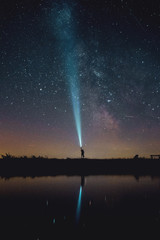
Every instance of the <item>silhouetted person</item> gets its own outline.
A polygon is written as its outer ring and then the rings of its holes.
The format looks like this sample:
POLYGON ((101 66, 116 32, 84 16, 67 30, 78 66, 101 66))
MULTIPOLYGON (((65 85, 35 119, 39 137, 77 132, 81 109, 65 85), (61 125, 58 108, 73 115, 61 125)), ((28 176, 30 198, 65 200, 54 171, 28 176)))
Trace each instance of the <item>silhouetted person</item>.
POLYGON ((81 148, 81 158, 84 158, 84 151, 82 147, 81 148))

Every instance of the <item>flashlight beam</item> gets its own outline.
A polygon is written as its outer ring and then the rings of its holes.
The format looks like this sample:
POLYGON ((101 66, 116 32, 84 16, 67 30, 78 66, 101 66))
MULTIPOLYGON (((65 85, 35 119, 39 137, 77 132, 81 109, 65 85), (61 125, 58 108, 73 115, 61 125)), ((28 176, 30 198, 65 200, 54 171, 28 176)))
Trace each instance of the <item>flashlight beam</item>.
POLYGON ((75 122, 76 128, 77 133, 80 147, 82 147, 81 125, 80 106, 80 95, 79 91, 80 87, 79 86, 78 69, 77 56, 76 45, 77 45, 76 41, 75 26, 75 22, 72 15, 72 9, 67 4, 63 4, 57 12, 56 17, 56 34, 59 40, 63 54, 64 61, 66 73, 66 77, 70 92, 71 100, 75 122))

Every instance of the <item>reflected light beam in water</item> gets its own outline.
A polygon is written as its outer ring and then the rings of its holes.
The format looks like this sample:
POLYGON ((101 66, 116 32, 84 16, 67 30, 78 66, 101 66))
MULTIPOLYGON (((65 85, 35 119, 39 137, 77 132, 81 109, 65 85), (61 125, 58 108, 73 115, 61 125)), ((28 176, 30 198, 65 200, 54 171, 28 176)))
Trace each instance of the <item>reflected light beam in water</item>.
POLYGON ((82 186, 80 186, 79 194, 77 206, 76 213, 76 221, 78 224, 79 221, 81 209, 81 205, 82 195, 82 186))

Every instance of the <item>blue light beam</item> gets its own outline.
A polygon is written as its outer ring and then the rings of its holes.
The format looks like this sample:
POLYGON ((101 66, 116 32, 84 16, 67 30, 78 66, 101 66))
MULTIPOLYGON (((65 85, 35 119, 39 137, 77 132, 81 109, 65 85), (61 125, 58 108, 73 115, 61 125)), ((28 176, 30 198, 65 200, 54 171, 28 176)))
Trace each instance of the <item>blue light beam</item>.
MULTIPOLYGON (((58 36, 59 44, 61 45, 61 49, 63 53, 64 63, 65 64, 66 76, 69 87, 71 99, 71 102, 73 110, 76 128, 77 133, 80 147, 82 147, 81 123, 80 108, 80 95, 79 88, 80 90, 79 82, 77 65, 78 65, 77 61, 76 42, 75 32, 74 25, 74 20, 71 13, 71 8, 66 4, 62 4, 59 10, 57 8, 56 13, 56 25, 55 23, 56 36, 58 36)), ((52 13, 55 14, 55 12, 52 13)))
POLYGON ((81 205, 82 195, 82 186, 80 186, 79 195, 77 204, 76 215, 76 223, 80 222, 79 221, 81 209, 81 205))

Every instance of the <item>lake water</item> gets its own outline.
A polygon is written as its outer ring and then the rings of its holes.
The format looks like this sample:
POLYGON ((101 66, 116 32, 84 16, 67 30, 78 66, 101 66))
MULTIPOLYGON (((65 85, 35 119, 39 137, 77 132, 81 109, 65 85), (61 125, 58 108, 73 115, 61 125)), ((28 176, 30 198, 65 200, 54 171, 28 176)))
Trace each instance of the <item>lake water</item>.
POLYGON ((0 239, 50 239, 54 239, 55 234, 68 236, 67 234, 83 234, 93 233, 98 234, 104 233, 113 235, 118 233, 123 236, 129 234, 128 236, 135 234, 139 235, 141 230, 142 235, 155 234, 159 234, 160 224, 160 178, 147 176, 136 178, 133 176, 89 176, 85 177, 73 176, 69 177, 65 176, 25 178, 18 177, 6 179, 0 178, 0 218, 1 230, 0 235, 4 235, 0 239))

